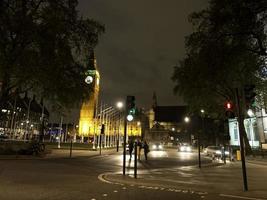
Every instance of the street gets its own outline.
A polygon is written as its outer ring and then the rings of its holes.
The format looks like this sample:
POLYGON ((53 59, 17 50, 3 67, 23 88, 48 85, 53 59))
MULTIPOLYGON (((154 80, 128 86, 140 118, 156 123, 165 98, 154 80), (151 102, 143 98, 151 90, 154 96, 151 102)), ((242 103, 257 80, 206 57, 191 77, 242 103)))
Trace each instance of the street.
POLYGON ((80 200, 85 199, 93 200, 104 199, 211 199, 262 199, 266 198, 267 188, 265 181, 267 177, 267 169, 266 165, 248 164, 248 170, 249 192, 245 193, 242 190, 242 179, 240 163, 238 162, 224 164, 216 162, 212 163, 210 159, 202 156, 203 164, 202 169, 198 169, 197 153, 187 153, 177 152, 176 149, 167 149, 163 151, 149 152, 149 160, 145 161, 143 156, 138 164, 138 175, 137 179, 133 179, 133 159, 130 163, 128 155, 127 158, 127 165, 126 176, 122 176, 122 152, 117 153, 115 149, 103 151, 101 157, 97 151, 74 152, 73 158, 69 158, 68 152, 63 153, 56 150, 49 156, 44 158, 6 159, 0 159, 0 199, 7 200, 20 199, 24 200, 29 199, 39 200, 44 199, 76 199, 80 200), (257 173, 251 173, 256 170, 257 173))

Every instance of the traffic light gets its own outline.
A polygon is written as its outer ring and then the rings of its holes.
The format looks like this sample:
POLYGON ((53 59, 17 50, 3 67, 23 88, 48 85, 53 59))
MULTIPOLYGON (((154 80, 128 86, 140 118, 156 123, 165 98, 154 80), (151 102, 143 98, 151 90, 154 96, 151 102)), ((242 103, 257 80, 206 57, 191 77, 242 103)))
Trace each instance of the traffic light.
POLYGON ((233 103, 230 101, 226 101, 224 106, 226 111, 232 111, 233 109, 233 103))
POLYGON ((134 114, 135 110, 135 97, 133 96, 127 96, 126 105, 127 111, 130 113, 134 114))
POLYGON ((225 111, 225 116, 228 118, 235 118, 234 110, 234 106, 232 102, 228 100, 229 101, 226 101, 224 105, 225 111))
POLYGON ((135 97, 133 96, 127 96, 126 102, 127 116, 128 121, 132 121, 133 120, 133 116, 134 116, 136 111, 135 104, 135 97))
POLYGON ((245 104, 247 109, 252 108, 250 107, 255 107, 256 105, 256 103, 255 98, 257 94, 256 93, 254 90, 255 90, 255 85, 246 85, 244 86, 244 90, 245 104))

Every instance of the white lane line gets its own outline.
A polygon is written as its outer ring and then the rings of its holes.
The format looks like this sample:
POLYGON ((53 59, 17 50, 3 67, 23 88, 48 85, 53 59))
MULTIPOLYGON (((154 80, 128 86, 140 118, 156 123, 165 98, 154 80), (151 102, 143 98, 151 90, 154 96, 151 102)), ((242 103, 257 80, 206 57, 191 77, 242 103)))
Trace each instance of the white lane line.
POLYGON ((218 196, 233 198, 241 199, 256 200, 265 200, 267 199, 263 199, 250 197, 239 196, 233 195, 221 194, 218 196))
POLYGON ((112 182, 108 181, 105 179, 104 180, 104 175, 106 174, 100 174, 98 177, 99 180, 106 183, 113 184, 112 182))

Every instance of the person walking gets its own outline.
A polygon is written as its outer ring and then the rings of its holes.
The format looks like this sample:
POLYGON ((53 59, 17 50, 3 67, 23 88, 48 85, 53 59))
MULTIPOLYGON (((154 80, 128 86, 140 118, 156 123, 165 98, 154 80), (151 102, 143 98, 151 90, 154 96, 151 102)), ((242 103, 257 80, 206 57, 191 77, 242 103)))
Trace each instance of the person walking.
POLYGON ((129 144, 128 148, 129 146, 129 150, 130 160, 132 158, 132 154, 134 146, 134 144, 132 140, 130 140, 128 146, 129 144))
POLYGON ((145 140, 144 142, 144 146, 143 144, 145 158, 147 161, 147 155, 149 152, 149 146, 145 140))
POLYGON ((141 159, 141 155, 142 145, 143 147, 142 140, 141 142, 138 138, 137 142, 138 150, 138 158, 139 162, 141 159))

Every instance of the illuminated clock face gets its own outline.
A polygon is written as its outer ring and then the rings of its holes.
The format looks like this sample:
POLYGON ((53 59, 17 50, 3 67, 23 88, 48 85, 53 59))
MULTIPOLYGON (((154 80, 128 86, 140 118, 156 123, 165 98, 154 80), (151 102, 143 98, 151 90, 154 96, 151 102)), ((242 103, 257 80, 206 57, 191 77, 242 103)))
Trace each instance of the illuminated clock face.
POLYGON ((93 77, 92 76, 88 76, 85 78, 85 82, 88 84, 91 84, 93 81, 93 77))

